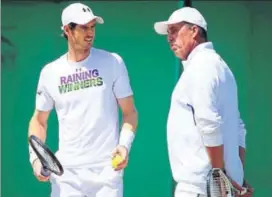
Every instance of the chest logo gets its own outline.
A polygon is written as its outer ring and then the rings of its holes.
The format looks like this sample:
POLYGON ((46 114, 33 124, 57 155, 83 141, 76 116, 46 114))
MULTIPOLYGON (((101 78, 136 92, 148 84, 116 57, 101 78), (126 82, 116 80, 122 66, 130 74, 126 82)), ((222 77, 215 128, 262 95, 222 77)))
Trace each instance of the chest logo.
POLYGON ((89 70, 85 71, 81 71, 81 69, 79 69, 74 73, 70 74, 66 76, 61 76, 60 79, 60 85, 58 86, 59 90, 59 93, 62 94, 69 92, 87 88, 92 88, 103 85, 103 78, 100 76, 99 71, 98 69, 89 70))

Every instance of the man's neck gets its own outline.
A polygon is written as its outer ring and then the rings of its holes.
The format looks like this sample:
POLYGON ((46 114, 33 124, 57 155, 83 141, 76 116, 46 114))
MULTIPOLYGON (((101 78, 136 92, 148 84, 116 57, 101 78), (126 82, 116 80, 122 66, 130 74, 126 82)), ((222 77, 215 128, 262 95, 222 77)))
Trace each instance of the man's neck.
POLYGON ((78 62, 83 60, 87 58, 88 57, 90 53, 90 49, 86 50, 75 50, 73 47, 69 46, 68 49, 68 61, 74 62, 78 62))
POLYGON ((193 45, 192 50, 197 47, 197 46, 206 42, 208 42, 203 39, 198 39, 200 40, 196 40, 193 45))

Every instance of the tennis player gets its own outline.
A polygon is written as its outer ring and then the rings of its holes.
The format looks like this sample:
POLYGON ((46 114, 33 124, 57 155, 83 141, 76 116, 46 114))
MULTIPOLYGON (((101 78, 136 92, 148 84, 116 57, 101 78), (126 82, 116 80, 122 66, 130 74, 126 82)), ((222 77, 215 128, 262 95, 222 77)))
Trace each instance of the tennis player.
MULTIPOLYGON (((208 172, 212 168, 222 168, 241 191, 244 179, 244 175, 243 164, 245 156, 245 137, 246 131, 243 122, 240 118, 238 107, 237 88, 235 79, 229 67, 215 50, 212 43, 207 39, 207 25, 206 21, 200 12, 194 8, 184 7, 173 12, 167 21, 157 22, 154 25, 155 31, 159 34, 167 36, 171 49, 178 58, 182 60, 184 70, 172 93, 171 104, 168 118, 167 129, 167 135, 170 163, 174 179, 177 183, 175 191, 175 197, 195 197, 206 196, 206 182, 208 172)), ((243 196, 251 196, 251 190, 243 196)))
POLYGON ((48 177, 41 176, 41 163, 34 154, 30 152, 30 162, 33 167, 35 176, 41 181, 51 180, 51 197, 79 197, 83 196, 108 197, 123 197, 123 169, 127 166, 129 153, 132 144, 135 137, 135 132, 137 125, 137 112, 134 104, 133 93, 125 63, 118 54, 99 49, 93 47, 96 25, 104 23, 101 17, 94 15, 90 7, 80 3, 72 3, 62 11, 62 23, 63 35, 67 40, 68 52, 45 66, 41 71, 36 94, 36 108, 29 125, 29 135, 35 135, 44 141, 46 140, 47 121, 51 110, 55 108, 58 117, 59 131, 59 148, 56 154, 64 168, 64 174, 60 176, 52 175, 48 177), (121 156, 121 160, 115 169, 111 165, 112 158, 117 154, 121 156), (122 111, 123 122, 119 130, 118 108, 122 111))

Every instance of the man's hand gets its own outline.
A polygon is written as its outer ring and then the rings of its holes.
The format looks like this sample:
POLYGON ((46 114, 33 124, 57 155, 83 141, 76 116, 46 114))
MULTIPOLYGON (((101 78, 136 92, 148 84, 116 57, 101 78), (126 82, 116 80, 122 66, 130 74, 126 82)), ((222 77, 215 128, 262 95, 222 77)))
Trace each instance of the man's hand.
POLYGON ((245 180, 243 186, 245 188, 247 188, 247 192, 243 195, 238 196, 240 197, 252 197, 254 192, 254 190, 251 185, 249 185, 245 180))
POLYGON ((48 176, 46 177, 41 174, 42 170, 42 165, 39 159, 37 159, 33 162, 33 166, 32 164, 34 174, 39 181, 44 182, 45 182, 49 180, 50 176, 48 176))
POLYGON ((236 197, 252 197, 253 195, 253 190, 250 186, 250 188, 248 187, 244 184, 242 188, 238 183, 237 183, 234 181, 230 179, 232 184, 233 185, 235 189, 239 190, 241 193, 246 187, 247 191, 246 193, 242 195, 236 194, 236 197))
POLYGON ((120 155, 122 158, 122 159, 119 163, 115 169, 117 171, 124 169, 127 165, 128 161, 128 151, 126 147, 124 146, 119 145, 113 150, 112 155, 113 160, 116 155, 120 155))

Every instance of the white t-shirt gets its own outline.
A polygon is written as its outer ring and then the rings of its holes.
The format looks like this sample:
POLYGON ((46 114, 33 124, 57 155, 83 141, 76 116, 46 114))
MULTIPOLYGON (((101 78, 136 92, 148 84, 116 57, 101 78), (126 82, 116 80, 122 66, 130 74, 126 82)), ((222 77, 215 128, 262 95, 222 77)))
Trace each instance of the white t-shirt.
POLYGON ((119 135, 119 125, 118 106, 117 99, 127 97, 133 94, 130 84, 129 78, 126 67, 121 57, 115 53, 107 52, 103 50, 92 48, 89 56, 81 62, 71 63, 67 61, 67 54, 65 54, 58 59, 48 64, 42 69, 38 85, 36 100, 36 109, 42 111, 48 111, 55 107, 57 114, 59 126, 59 149, 56 155, 64 167, 75 167, 102 166, 110 164, 110 159, 111 153, 118 143, 119 135))
POLYGON ((238 107, 237 88, 233 74, 227 65, 215 51, 211 42, 198 45, 190 54, 186 62, 183 62, 184 70, 172 94, 171 105, 168 118, 167 131, 167 136, 169 155, 171 167, 174 179, 178 182, 178 187, 180 190, 206 194, 206 187, 207 175, 211 167, 209 157, 206 151, 206 146, 212 147, 224 144, 224 161, 227 174, 240 185, 243 181, 243 170, 242 163, 239 156, 239 146, 245 147, 245 130, 244 125, 240 118, 238 107))

